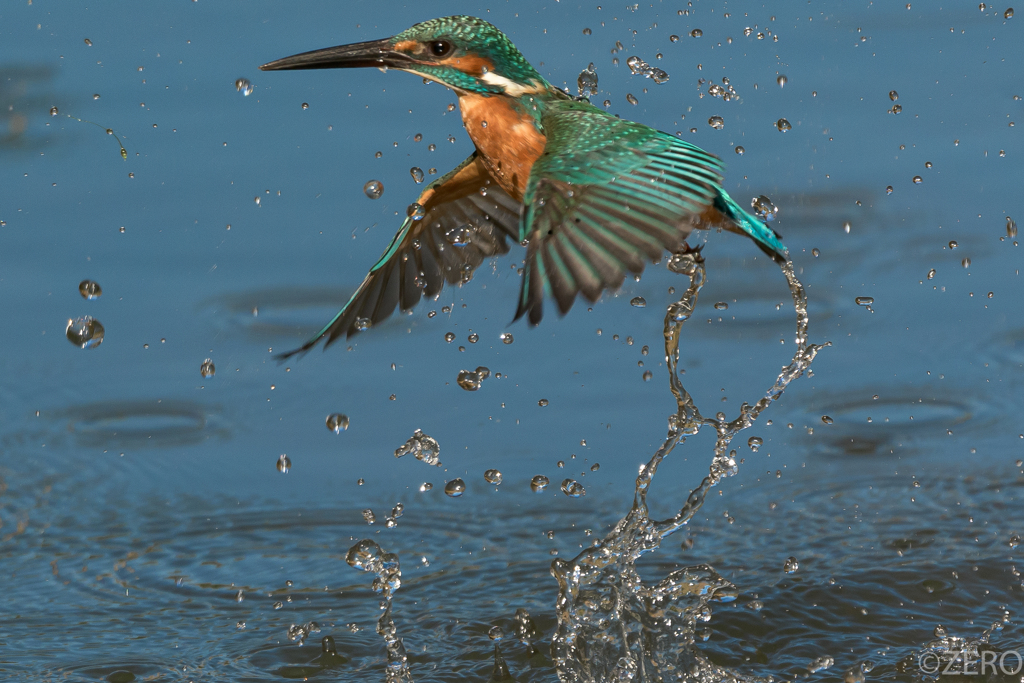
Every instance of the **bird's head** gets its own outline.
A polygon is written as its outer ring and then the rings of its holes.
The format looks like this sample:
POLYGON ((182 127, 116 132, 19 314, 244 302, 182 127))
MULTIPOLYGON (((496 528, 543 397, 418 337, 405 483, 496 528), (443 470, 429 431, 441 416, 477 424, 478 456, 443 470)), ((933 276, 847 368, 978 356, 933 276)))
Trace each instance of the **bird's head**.
POLYGON ((540 92, 550 87, 504 34, 488 22, 470 16, 450 16, 420 23, 390 38, 323 49, 299 54, 262 65, 260 70, 375 67, 403 70, 446 85, 460 93, 505 94, 516 97, 529 93, 540 92))

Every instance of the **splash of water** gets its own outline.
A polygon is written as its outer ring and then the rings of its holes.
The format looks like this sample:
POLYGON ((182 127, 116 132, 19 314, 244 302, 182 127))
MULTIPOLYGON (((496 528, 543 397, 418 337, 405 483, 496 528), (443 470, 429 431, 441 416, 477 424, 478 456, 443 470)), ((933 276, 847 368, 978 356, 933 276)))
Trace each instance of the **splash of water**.
POLYGON ((373 591, 382 595, 380 606, 382 613, 377 622, 377 633, 384 639, 387 653, 386 683, 414 683, 408 668, 408 657, 402 641, 397 635, 396 627, 391 615, 393 594, 401 585, 401 573, 399 559, 396 554, 386 552, 372 540, 364 539, 352 546, 347 553, 346 560, 349 565, 364 571, 373 572, 376 576, 372 584, 373 591))
POLYGON ((760 681, 713 664, 693 646, 696 623, 711 619, 710 602, 734 599, 738 589, 705 564, 676 570, 653 586, 644 585, 635 568, 636 561, 689 521, 701 507, 709 490, 724 477, 737 473, 736 452, 728 449, 733 437, 746 428, 808 368, 822 345, 807 344, 807 296, 789 261, 782 266, 796 309, 796 353, 764 396, 752 406, 744 402, 737 417, 730 422, 722 412, 712 419, 703 416, 682 384, 677 369, 681 326, 693 315, 699 291, 706 282, 704 263, 698 252, 673 254, 668 268, 689 278, 689 285, 679 301, 668 306, 664 326, 665 349, 670 388, 676 400, 676 413, 670 416, 667 438, 637 477, 633 508, 605 538, 570 560, 555 559, 550 569, 560 586, 555 610, 558 622, 550 650, 560 680, 566 683, 687 680, 705 683, 724 681, 760 681), (706 425, 715 429, 717 437, 709 472, 675 516, 660 522, 649 518, 646 496, 660 463, 673 449, 706 425))

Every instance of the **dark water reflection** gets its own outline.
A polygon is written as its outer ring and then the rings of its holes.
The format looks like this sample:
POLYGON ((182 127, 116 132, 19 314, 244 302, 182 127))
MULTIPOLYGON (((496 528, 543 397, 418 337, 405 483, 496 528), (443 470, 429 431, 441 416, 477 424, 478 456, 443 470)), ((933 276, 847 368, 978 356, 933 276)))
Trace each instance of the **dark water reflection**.
MULTIPOLYGON (((344 564, 348 547, 366 537, 402 558, 403 585, 395 597, 394 617, 417 681, 488 680, 493 667, 492 625, 506 631, 501 650, 516 681, 555 680, 547 645, 555 629, 552 559, 573 557, 627 513, 638 465, 661 443, 672 406, 661 355, 663 311, 683 283, 661 265, 609 298, 538 327, 508 326, 518 288, 516 255, 479 269, 471 283, 353 340, 279 367, 270 352, 292 347, 333 313, 386 245, 416 190, 409 167, 448 169, 468 154, 468 140, 444 90, 407 75, 374 71, 261 74, 256 65, 287 53, 392 34, 435 10, 389 3, 310 4, 285 10, 267 2, 56 7, 39 0, 0 8, 0 13, 0 238, 0 289, 8 344, 0 363, 0 562, 6 595, 0 607, 0 678, 7 680, 268 680, 315 673, 320 680, 382 680, 385 661, 370 578, 344 564), (439 441, 444 470, 391 454, 419 427, 439 441), (78 350, 63 337, 67 321, 87 314, 103 322, 103 346, 78 350), (535 655, 511 636, 516 609, 527 608, 542 635, 535 655), (476 393, 458 388, 457 373, 482 365, 493 373, 476 393), (406 508, 394 529, 362 520, 367 507, 382 520, 398 501, 406 508), (569 500, 557 488, 566 476, 585 484, 587 496, 569 500), (349 430, 334 435, 323 422, 334 411, 351 417, 349 430), (87 302, 76 289, 84 278, 100 283, 104 296, 87 302), (317 664, 328 634, 344 661, 317 664), (110 135, 65 113, 114 129, 128 151, 126 162, 110 135), (288 638, 289 626, 315 623, 303 646, 288 638), (370 202, 361 189, 370 178, 384 182, 384 196, 370 202), (458 500, 441 491, 456 476, 468 484, 458 500), (529 491, 537 473, 552 479, 543 495, 529 491), (491 467, 504 473, 498 488, 482 480, 491 467), (240 76, 256 86, 246 98, 233 85, 240 76), (283 452, 293 461, 286 476, 274 468, 283 452), (206 357, 216 362, 216 376, 200 376, 206 357)), ((1010 611, 992 646, 1020 650, 1022 491, 1020 249, 1005 233, 1005 215, 1020 219, 1021 27, 999 7, 823 3, 580 8, 563 2, 547 8, 451 6, 445 11, 482 14, 505 30, 551 82, 569 84, 593 60, 611 111, 684 136, 727 160, 727 189, 737 200, 767 193, 781 210, 777 223, 808 293, 812 341, 834 343, 748 433, 765 440, 758 452, 739 446, 740 474, 723 482, 691 524, 637 566, 651 582, 685 565, 708 564, 740 590, 738 600, 716 605, 696 645, 712 662, 747 675, 793 681, 824 655, 835 663, 809 677, 833 680, 870 659, 866 680, 934 680, 909 666, 942 623, 951 635, 975 638, 1010 611), (672 78, 660 86, 610 62, 636 53, 672 78), (726 103, 706 92, 725 75, 743 99, 726 103), (794 127, 783 135, 774 125, 784 115, 794 127), (893 88, 904 111, 889 115, 893 88), (872 296, 872 313, 854 300, 872 296)), ((741 239, 707 234, 708 283, 680 344, 685 385, 706 413, 731 413, 773 380, 793 352, 790 296, 777 269, 741 239)), ((702 432, 663 464, 651 493, 652 518, 670 517, 706 472, 713 439, 702 432)))

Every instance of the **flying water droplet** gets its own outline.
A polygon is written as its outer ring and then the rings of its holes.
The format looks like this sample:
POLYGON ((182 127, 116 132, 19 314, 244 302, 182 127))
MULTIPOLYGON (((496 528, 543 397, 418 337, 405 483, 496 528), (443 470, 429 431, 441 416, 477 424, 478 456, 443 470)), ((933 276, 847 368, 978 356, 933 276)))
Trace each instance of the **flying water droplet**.
POLYGON ((380 181, 374 180, 370 180, 365 184, 363 189, 364 193, 368 198, 376 200, 382 196, 384 190, 384 186, 380 181))
POLYGON ((348 429, 349 423, 349 419, 346 415, 339 413, 334 413, 327 416, 326 423, 327 428, 337 434, 348 429))
POLYGON ((476 371, 463 370, 458 373, 457 380, 457 384, 466 391, 476 391, 481 387, 482 379, 476 371))
POLYGON ((429 465, 441 466, 439 459, 439 445, 436 440, 417 429, 407 442, 395 451, 395 457, 400 458, 408 454, 413 454, 416 459, 423 461, 429 465))
POLYGON ((412 203, 407 208, 407 215, 415 221, 422 220, 425 215, 425 210, 423 206, 418 203, 412 203))
POLYGON ((720 130, 724 129, 724 121, 723 117, 719 116, 713 116, 708 119, 708 123, 713 129, 720 130))
POLYGON ((740 146, 736 146, 734 152, 738 155, 742 155, 746 152, 745 151, 744 147, 740 146))
POLYGON ((466 486, 464 482, 461 478, 457 478, 450 481, 445 485, 444 492, 450 497, 459 497, 465 492, 466 486))
POLYGON ((541 407, 545 407, 549 405, 549 401, 546 399, 540 399, 537 404, 541 407))
POLYGON ((958 242, 954 240, 952 240, 948 242, 948 247, 951 251, 952 250, 956 249, 958 246, 958 242))
POLYGON ((961 264, 964 269, 969 268, 971 264, 971 260, 969 257, 965 257, 962 261, 961 264))
POLYGON ((499 338, 505 345, 512 344, 514 341, 513 335, 510 333, 500 333, 499 338))
POLYGON ((67 339, 73 344, 83 349, 90 349, 98 347, 102 343, 104 336, 104 329, 101 323, 90 316, 84 316, 73 320, 69 320, 67 325, 66 334, 67 339))
POLYGON ((930 280, 934 278, 936 273, 936 269, 933 268, 928 271, 926 278, 930 280))
POLYGON ((54 106, 49 110, 51 116, 57 116, 59 113, 58 107, 54 106))
POLYGON ((890 100, 894 102, 898 100, 899 96, 897 91, 895 90, 891 90, 888 95, 889 95, 890 100))
POLYGON ((630 301, 630 305, 634 307, 642 308, 646 306, 646 300, 642 296, 633 297, 630 301))
POLYGON ((254 87, 248 79, 244 78, 240 78, 235 81, 235 86, 237 91, 242 93, 244 96, 248 96, 253 93, 254 87))
POLYGON ((577 81, 579 96, 583 98, 588 98, 598 92, 598 78, 593 63, 590 63, 587 68, 582 71, 579 75, 577 81))
POLYGON ((547 487, 550 481, 548 477, 541 475, 536 475, 531 480, 530 486, 533 492, 541 492, 547 487))
POLYGON ((568 497, 576 498, 586 495, 585 487, 574 479, 568 478, 561 483, 561 490, 568 497))
POLYGON ((693 29, 690 33, 689 35, 694 38, 698 38, 702 37, 703 33, 701 29, 693 29))
POLYGON ((828 425, 830 425, 834 423, 834 422, 833 418, 827 415, 823 415, 821 418, 822 423, 828 425))
POLYGON ((777 129, 781 132, 785 132, 790 131, 792 127, 788 120, 784 118, 780 118, 776 123, 777 129))
POLYGON ((627 101, 631 104, 633 105, 637 105, 638 101, 636 97, 630 93, 628 93, 626 97, 627 101))
POLYGON ((368 525, 372 525, 376 522, 376 518, 375 514, 371 509, 367 508, 362 511, 362 515, 364 519, 368 525))
POLYGON ((768 197, 764 195, 759 196, 751 199, 751 206, 755 214, 766 222, 772 221, 777 215, 779 210, 768 197))
POLYGON ((360 331, 366 331, 372 327, 372 321, 370 318, 360 317, 355 320, 355 328, 360 331))
POLYGON ((285 454, 281 454, 278 459, 276 466, 278 471, 284 474, 288 473, 291 467, 291 462, 289 457, 285 454))
POLYGON ((454 333, 450 332, 447 332, 444 337, 446 342, 451 343, 454 341, 456 337, 454 333))
POLYGON ((102 290, 99 284, 90 280, 83 280, 79 285, 79 292, 82 297, 88 300, 93 300, 99 298, 102 294, 102 290))
POLYGON ((653 377, 653 372, 649 370, 648 370, 643 373, 642 378, 644 382, 650 381, 653 377))
POLYGON ((424 179, 424 173, 422 169, 418 167, 412 167, 410 170, 410 174, 411 176, 417 184, 422 183, 424 179))
POLYGON ((1005 19, 1009 19, 1013 17, 1014 13, 1014 12, 1013 8, 1009 8, 1007 9, 1006 9, 1003 15, 1005 19))
POLYGON ((717 310, 727 310, 729 306, 728 307, 728 303, 723 301, 724 302, 716 302, 713 307, 717 310))
POLYGON ((799 563, 797 558, 791 556, 786 559, 784 564, 783 571, 788 574, 795 573, 799 568, 799 563))
POLYGON ((890 185, 886 187, 886 193, 887 195, 891 195, 893 191, 893 186, 890 185))
POLYGON ((489 483, 496 485, 496 486, 501 484, 503 479, 502 473, 496 469, 489 469, 484 472, 484 479, 489 483))
POLYGON ((215 366, 211 358, 206 358, 201 365, 200 372, 203 378, 207 378, 215 375, 215 366))
POLYGON ((787 77, 784 75, 779 75, 777 78, 777 84, 781 87, 779 88, 784 88, 788 81, 787 77))
POLYGON ((309 106, 309 104, 305 102, 304 101, 301 105, 301 108, 304 110, 308 110, 309 106))
POLYGON ((873 297, 863 296, 859 296, 855 298, 855 303, 860 306, 869 306, 874 303, 873 297))
POLYGON ((1006 236, 1012 239, 1017 237, 1018 232, 1017 225, 1011 217, 1007 216, 1006 219, 1006 236))
POLYGON ((914 176, 912 180, 913 184, 920 184, 924 181, 923 180, 921 176, 914 176))
POLYGON ((753 436, 748 439, 748 446, 753 452, 757 452, 763 444, 763 440, 761 437, 753 436))
POLYGON ((471 242, 473 231, 472 226, 465 224, 450 228, 445 234, 445 239, 454 246, 463 247, 467 245, 471 242))

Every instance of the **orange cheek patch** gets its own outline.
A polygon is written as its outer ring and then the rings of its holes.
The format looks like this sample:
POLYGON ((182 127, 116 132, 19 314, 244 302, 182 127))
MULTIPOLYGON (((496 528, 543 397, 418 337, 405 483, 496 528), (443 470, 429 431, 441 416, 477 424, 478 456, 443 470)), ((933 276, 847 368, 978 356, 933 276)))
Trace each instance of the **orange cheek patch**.
POLYGON ((419 44, 415 41, 408 40, 406 41, 401 41, 395 44, 393 48, 394 50, 411 54, 415 52, 419 44))
POLYGON ((449 58, 441 62, 441 63, 455 68, 465 73, 475 76, 481 76, 485 71, 494 71, 493 63, 487 59, 476 56, 468 55, 466 56, 449 58))

